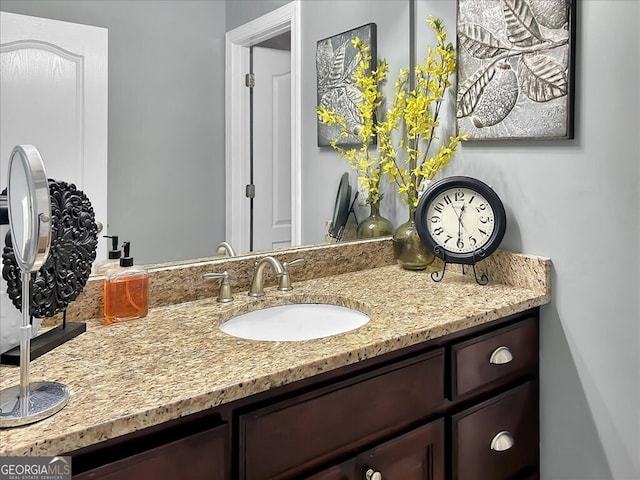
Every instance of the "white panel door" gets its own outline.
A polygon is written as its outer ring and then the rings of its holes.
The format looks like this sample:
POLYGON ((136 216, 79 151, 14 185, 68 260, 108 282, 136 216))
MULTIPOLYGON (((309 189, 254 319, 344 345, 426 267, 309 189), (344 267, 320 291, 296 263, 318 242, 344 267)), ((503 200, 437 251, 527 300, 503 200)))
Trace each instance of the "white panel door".
POLYGON ((254 180, 256 195, 254 202, 253 218, 254 250, 272 249, 291 245, 291 91, 290 52, 253 46, 253 69, 256 79, 253 94, 253 150, 254 180))
MULTIPOLYGON (((0 12, 0 191, 6 187, 9 157, 14 147, 20 144, 33 144, 40 152, 49 178, 73 183, 89 197, 98 220, 107 228, 107 29, 4 12, 0 12)), ((18 330, 21 317, 6 295, 6 282, 2 280, 0 298, 0 351, 4 351, 19 343, 18 330)), ((106 257, 106 243, 100 237, 97 252, 98 260, 106 257)), ((4 239, 9 227, 3 225, 0 229, 0 246, 4 246, 4 239)))
MULTIPOLYGON (((49 178, 73 183, 88 196, 96 213, 96 220, 107 226, 107 29, 4 12, 0 13, 0 188, 5 188, 9 156, 16 144, 32 144, 40 151, 49 178)), ((101 239, 98 249, 99 258, 105 257, 106 249, 101 239)))

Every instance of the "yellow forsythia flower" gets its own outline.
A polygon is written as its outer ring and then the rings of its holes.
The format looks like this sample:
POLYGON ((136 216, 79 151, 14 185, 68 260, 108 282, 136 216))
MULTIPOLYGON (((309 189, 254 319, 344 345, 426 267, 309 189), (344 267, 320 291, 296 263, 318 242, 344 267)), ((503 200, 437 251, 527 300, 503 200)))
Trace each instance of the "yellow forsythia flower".
POLYGON ((436 153, 432 153, 432 144, 436 137, 441 107, 446 91, 451 85, 450 76, 456 71, 456 55, 453 45, 446 42, 447 37, 443 22, 431 15, 427 21, 436 34, 436 46, 428 48, 422 64, 416 65, 413 71, 401 69, 394 85, 394 93, 389 106, 385 109, 381 87, 386 81, 388 73, 388 62, 379 59, 377 68, 372 70, 369 48, 360 38, 354 38, 351 43, 357 52, 358 63, 352 78, 361 93, 361 99, 357 106, 361 125, 357 132, 349 131, 344 118, 322 106, 317 107, 319 121, 328 125, 339 125, 343 138, 355 133, 360 139, 361 147, 348 149, 339 146, 335 140, 330 144, 350 165, 357 172, 360 185, 367 193, 369 204, 381 200, 380 181, 383 175, 396 185, 405 202, 414 209, 417 204, 419 192, 423 183, 431 181, 449 162, 453 157, 460 142, 467 139, 463 134, 451 137, 436 153), (377 154, 371 150, 377 138, 378 145, 377 154), (410 74, 414 81, 409 82, 410 74))

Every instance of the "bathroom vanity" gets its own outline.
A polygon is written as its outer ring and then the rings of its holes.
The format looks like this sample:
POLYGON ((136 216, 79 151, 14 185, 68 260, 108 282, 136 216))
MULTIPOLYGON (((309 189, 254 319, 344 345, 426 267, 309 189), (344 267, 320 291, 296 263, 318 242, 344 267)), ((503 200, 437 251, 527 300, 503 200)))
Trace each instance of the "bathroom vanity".
POLYGON ((538 458, 538 311, 534 309, 493 322, 491 326, 467 330, 290 384, 185 418, 73 452, 74 470, 88 468, 78 479, 201 478, 241 478, 251 479, 306 478, 329 480, 366 478, 366 471, 378 472, 385 478, 446 479, 484 479, 537 478, 538 458), (504 347, 509 349, 512 360, 503 364, 489 362, 492 354, 504 347))
MULTIPOLYGON (((427 272, 409 272, 390 265, 295 281, 293 292, 279 292, 268 286, 264 298, 257 300, 235 290, 232 304, 218 304, 214 297, 153 308, 146 319, 106 327, 90 320, 85 334, 35 362, 31 371, 66 380, 73 395, 69 403, 58 415, 34 425, 0 432, 2 455, 72 455, 74 479, 172 478, 251 479, 303 478, 326 479, 384 478, 477 479, 538 478, 538 343, 539 307, 550 300, 550 260, 498 251, 490 268, 494 282, 480 287, 471 277, 448 271, 443 283, 432 282, 427 272), (260 342, 231 337, 217 328, 227 319, 255 308, 301 302, 335 303, 369 313, 371 321, 357 330, 322 339, 294 342, 260 342)), ((2 367, 2 384, 14 372, 2 367)))

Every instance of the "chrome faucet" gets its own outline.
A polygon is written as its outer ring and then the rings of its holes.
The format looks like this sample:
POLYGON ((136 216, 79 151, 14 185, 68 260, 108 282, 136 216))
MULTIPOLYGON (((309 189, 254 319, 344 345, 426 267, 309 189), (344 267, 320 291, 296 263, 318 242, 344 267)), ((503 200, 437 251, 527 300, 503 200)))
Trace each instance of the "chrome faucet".
POLYGON ((256 262, 254 266, 254 272, 250 287, 249 296, 254 297, 259 297, 264 296, 264 277, 263 279, 264 270, 267 265, 271 265, 274 272, 277 277, 281 277, 285 272, 283 266, 275 257, 267 256, 256 262))
POLYGON ((219 255, 227 255, 231 257, 233 257, 237 256, 236 252, 235 251, 231 245, 227 242, 223 240, 216 248, 216 254, 219 255))

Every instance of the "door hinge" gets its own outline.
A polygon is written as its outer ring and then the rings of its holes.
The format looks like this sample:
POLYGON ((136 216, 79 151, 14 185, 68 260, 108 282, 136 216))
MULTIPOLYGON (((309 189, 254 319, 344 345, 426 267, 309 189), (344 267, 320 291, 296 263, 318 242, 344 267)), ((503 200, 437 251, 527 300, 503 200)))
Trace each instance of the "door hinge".
POLYGON ((253 184, 247 184, 246 187, 245 194, 247 198, 255 198, 255 185, 253 184))
POLYGON ((249 73, 245 75, 245 85, 250 88, 253 88, 255 85, 255 74, 253 73, 249 73))

